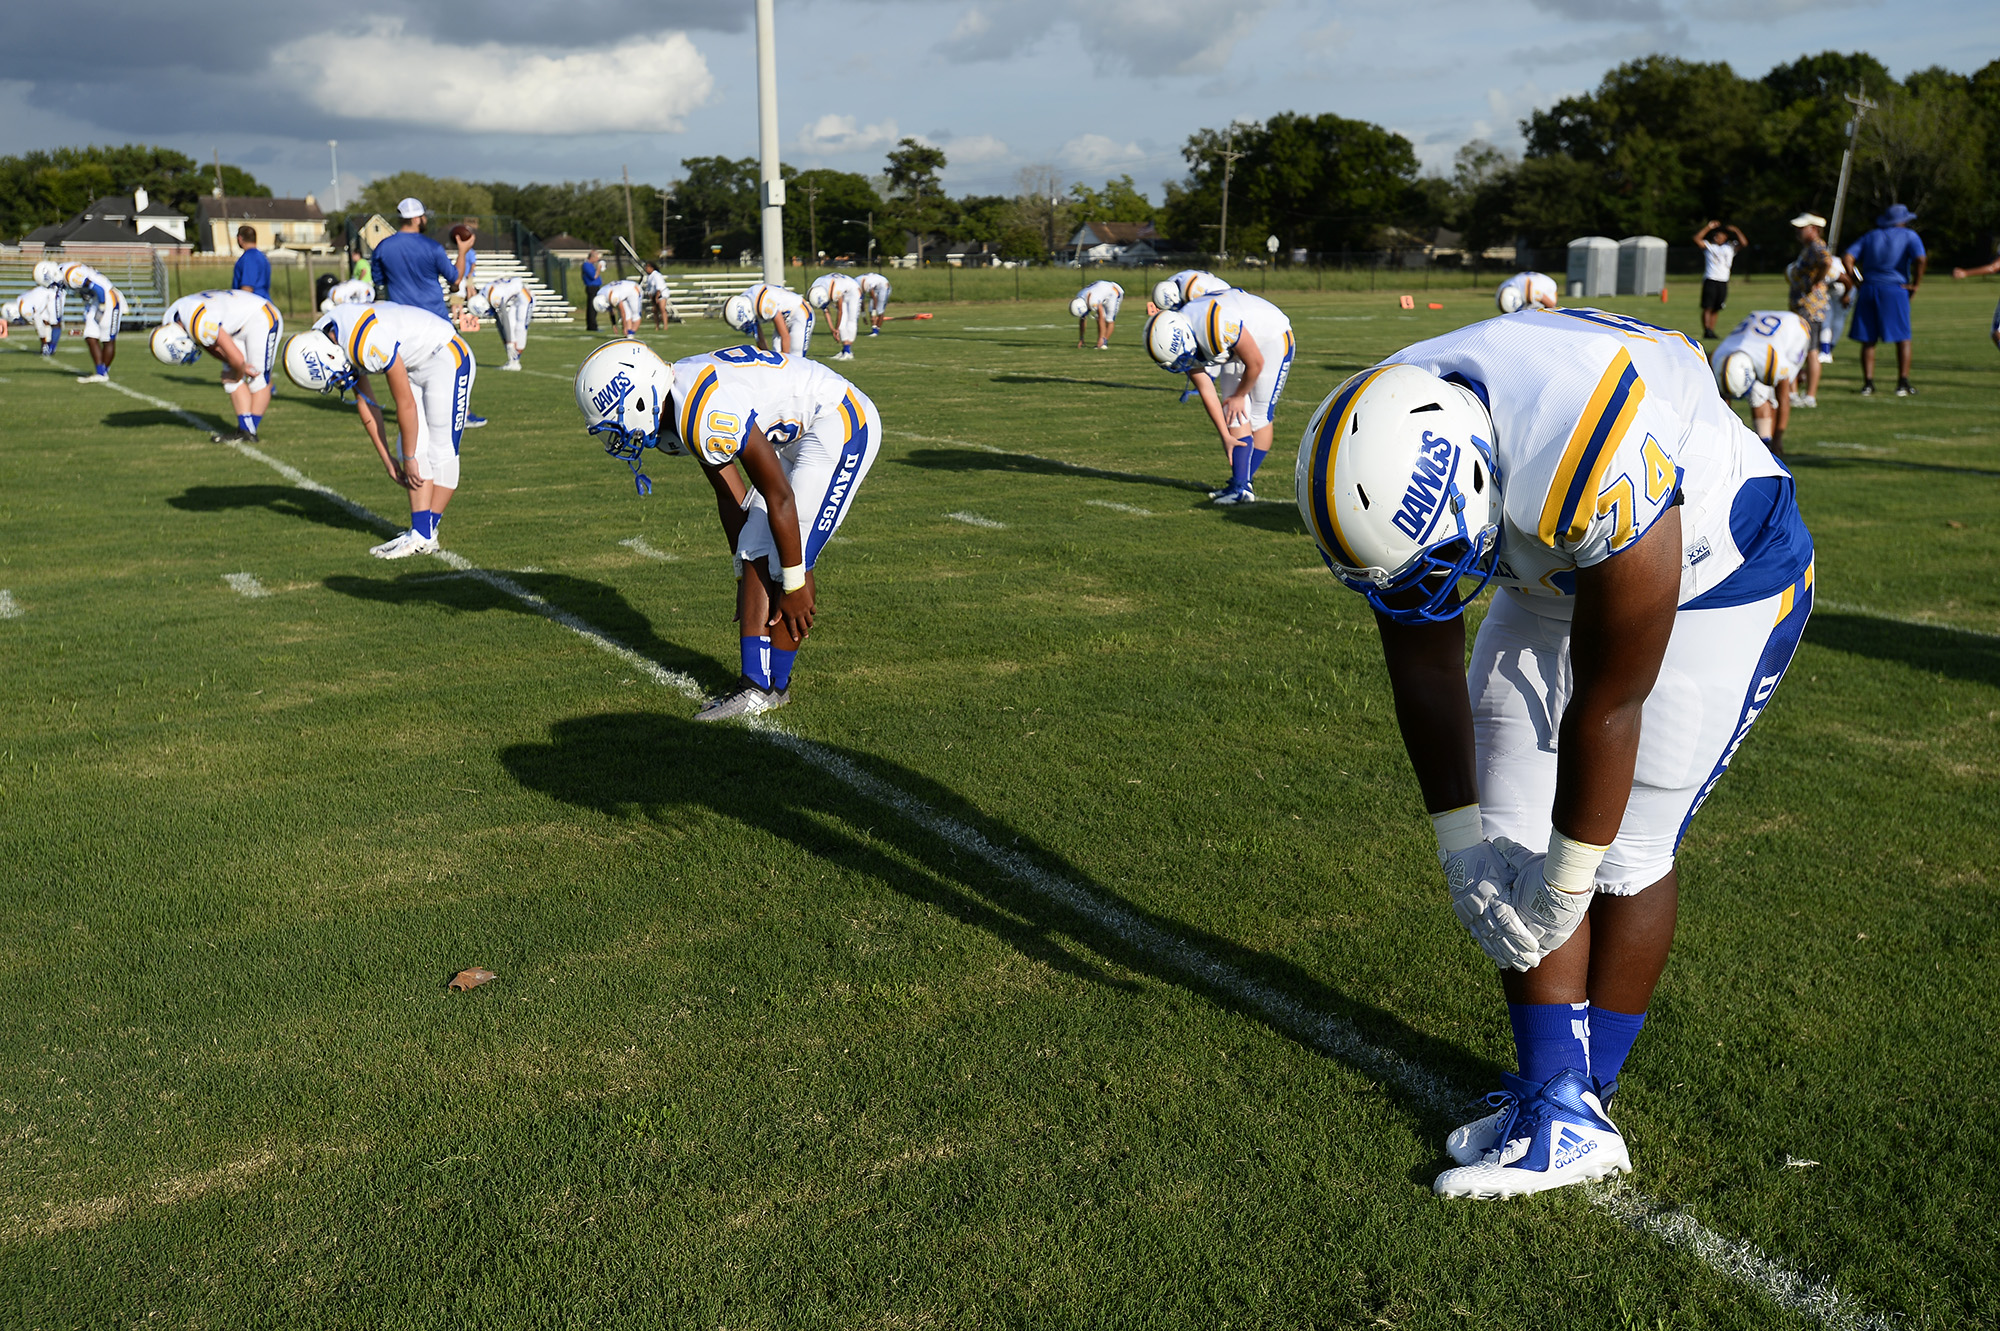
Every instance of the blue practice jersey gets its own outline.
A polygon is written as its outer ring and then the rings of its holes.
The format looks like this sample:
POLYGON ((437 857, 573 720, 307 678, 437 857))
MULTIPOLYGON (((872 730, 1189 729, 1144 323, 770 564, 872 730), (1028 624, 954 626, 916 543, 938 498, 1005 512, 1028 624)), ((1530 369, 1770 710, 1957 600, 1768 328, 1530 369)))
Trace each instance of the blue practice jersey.
POLYGON ((460 280, 456 268, 441 245, 420 233, 398 231, 379 242, 373 251, 373 263, 379 279, 386 288, 388 301, 420 309, 449 320, 449 308, 438 284, 440 279, 454 288, 460 280))

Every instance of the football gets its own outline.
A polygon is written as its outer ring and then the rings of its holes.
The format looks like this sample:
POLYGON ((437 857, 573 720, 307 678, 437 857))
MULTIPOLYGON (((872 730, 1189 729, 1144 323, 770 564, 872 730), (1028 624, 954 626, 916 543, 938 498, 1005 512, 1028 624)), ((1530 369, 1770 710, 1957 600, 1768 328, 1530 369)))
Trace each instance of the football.
POLYGON ((454 243, 471 239, 474 233, 471 228, 463 223, 454 225, 450 230, 449 234, 454 243))

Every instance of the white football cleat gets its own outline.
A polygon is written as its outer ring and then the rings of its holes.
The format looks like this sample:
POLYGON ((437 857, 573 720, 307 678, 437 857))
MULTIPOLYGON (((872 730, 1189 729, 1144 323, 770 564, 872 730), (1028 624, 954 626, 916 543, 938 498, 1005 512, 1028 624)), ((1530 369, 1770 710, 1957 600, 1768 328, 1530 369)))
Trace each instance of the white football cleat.
POLYGON ((78 383, 109 383, 109 376, 93 373, 86 375, 80 375, 76 377, 78 383))
POLYGON ((743 717, 753 717, 785 705, 789 700, 789 691, 771 691, 745 681, 736 691, 712 700, 693 717, 697 722, 711 722, 743 717))
POLYGON ((1229 490, 1213 497, 1213 503, 1219 506, 1232 506, 1253 504, 1257 501, 1253 491, 1248 488, 1238 490, 1229 490))
POLYGON ((520 371, 522 367, 518 361, 508 361, 495 368, 501 371, 516 372, 520 371))
POLYGON ((435 553, 439 548, 439 541, 434 537, 423 537, 412 529, 404 531, 388 541, 371 548, 369 553, 378 558, 391 560, 404 558, 419 554, 435 553))
POLYGON ((1616 1126, 1605 1115, 1592 1081, 1574 1069, 1565 1069, 1537 1091, 1513 1076, 1506 1079, 1513 1102, 1505 1108, 1503 1120, 1489 1129, 1484 1118, 1451 1134, 1462 1149, 1469 1149, 1475 1138, 1490 1132, 1495 1144, 1475 1163, 1443 1171, 1433 1184, 1436 1195, 1480 1199, 1511 1198, 1631 1172, 1630 1154, 1616 1126))

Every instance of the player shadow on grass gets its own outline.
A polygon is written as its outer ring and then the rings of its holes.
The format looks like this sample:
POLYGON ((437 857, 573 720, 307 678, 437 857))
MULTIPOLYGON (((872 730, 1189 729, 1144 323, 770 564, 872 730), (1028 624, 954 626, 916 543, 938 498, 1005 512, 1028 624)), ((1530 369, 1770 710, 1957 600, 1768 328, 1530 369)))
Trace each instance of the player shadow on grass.
MULTIPOLYGON (((1282 994, 1314 1016, 1345 1018, 1375 1044, 1468 1085, 1498 1084, 1498 1065, 1430 1034, 1280 958, 1144 909, 1116 894, 1055 853, 977 810, 949 788, 873 755, 822 743, 817 750, 976 832, 989 845, 1023 857, 1088 899, 1167 939, 1134 943, 1108 924, 1030 888, 970 849, 962 849, 795 753, 785 741, 663 714, 647 712, 580 716, 552 724, 549 742, 511 745, 496 756, 523 787, 614 818, 674 823, 677 809, 699 806, 877 880, 910 898, 987 932, 1050 968, 1111 988, 1132 989, 1116 972, 1126 969, 1195 992, 1303 1044, 1303 1037, 1201 971, 1217 964, 1282 994)), ((1450 1126, 1440 1112, 1382 1083, 1417 1125, 1450 1126)), ((1381 1083, 1381 1069, 1354 1063, 1366 1077, 1381 1083)))
POLYGON ((187 427, 188 422, 176 413, 156 408, 143 408, 106 413, 101 423, 110 429, 138 429, 158 426, 187 427))
POLYGON ((272 484, 249 484, 230 486, 194 486, 166 500, 168 505, 187 512, 212 513, 261 507, 278 515, 302 519, 340 530, 376 534, 379 529, 327 498, 295 486, 272 484))
POLYGON ((1815 607, 1806 627, 1805 641, 1816 646, 1885 661, 1980 684, 2000 685, 2000 641, 1945 629, 1887 620, 1815 607))
POLYGON ((1179 393, 1184 390, 1181 383, 1136 385, 1124 382, 1051 375, 1040 375, 1020 373, 993 374, 991 382, 1012 385, 1031 385, 1052 384, 1072 386, 1092 386, 1134 391, 1179 393))
MULTIPOLYGON (((505 572, 499 575, 544 599, 554 607, 584 620, 611 639, 669 669, 688 675, 713 692, 722 692, 737 681, 737 671, 696 650, 658 637, 647 617, 631 605, 618 590, 606 584, 562 574, 505 572)), ((508 612, 542 618, 535 608, 470 573, 418 569, 391 579, 336 575, 322 580, 327 589, 349 597, 395 606, 428 603, 455 613, 508 612)))
POLYGON ((1811 469, 1841 470, 1876 467, 1937 473, 2000 477, 2000 470, 1968 466, 1920 462, 1866 455, 1837 457, 1815 454, 1804 454, 1795 449, 1784 456, 1784 464, 1792 470, 1811 469))
POLYGON ((1189 491, 1205 496, 1210 486, 1198 481, 1095 468, 1064 463, 1020 453, 990 453, 983 450, 921 448, 912 450, 897 460, 903 465, 938 471, 984 471, 1069 478, 1087 477, 1189 491))

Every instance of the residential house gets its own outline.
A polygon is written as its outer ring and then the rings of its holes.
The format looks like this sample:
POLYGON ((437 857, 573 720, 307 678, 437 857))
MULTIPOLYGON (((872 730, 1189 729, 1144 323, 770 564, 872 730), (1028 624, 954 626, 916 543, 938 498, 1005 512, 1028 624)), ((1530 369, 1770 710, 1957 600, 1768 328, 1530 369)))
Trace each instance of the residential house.
POLYGON ((37 228, 22 238, 23 246, 54 247, 68 245, 144 245, 171 248, 187 246, 185 215, 150 198, 142 187, 130 195, 107 196, 91 201, 83 210, 66 221, 37 228))
POLYGON ((207 195, 200 199, 197 218, 198 242, 203 249, 224 254, 235 252, 237 228, 247 224, 256 230, 258 247, 270 253, 283 249, 325 254, 336 249, 317 199, 310 194, 299 200, 246 196, 207 195))

